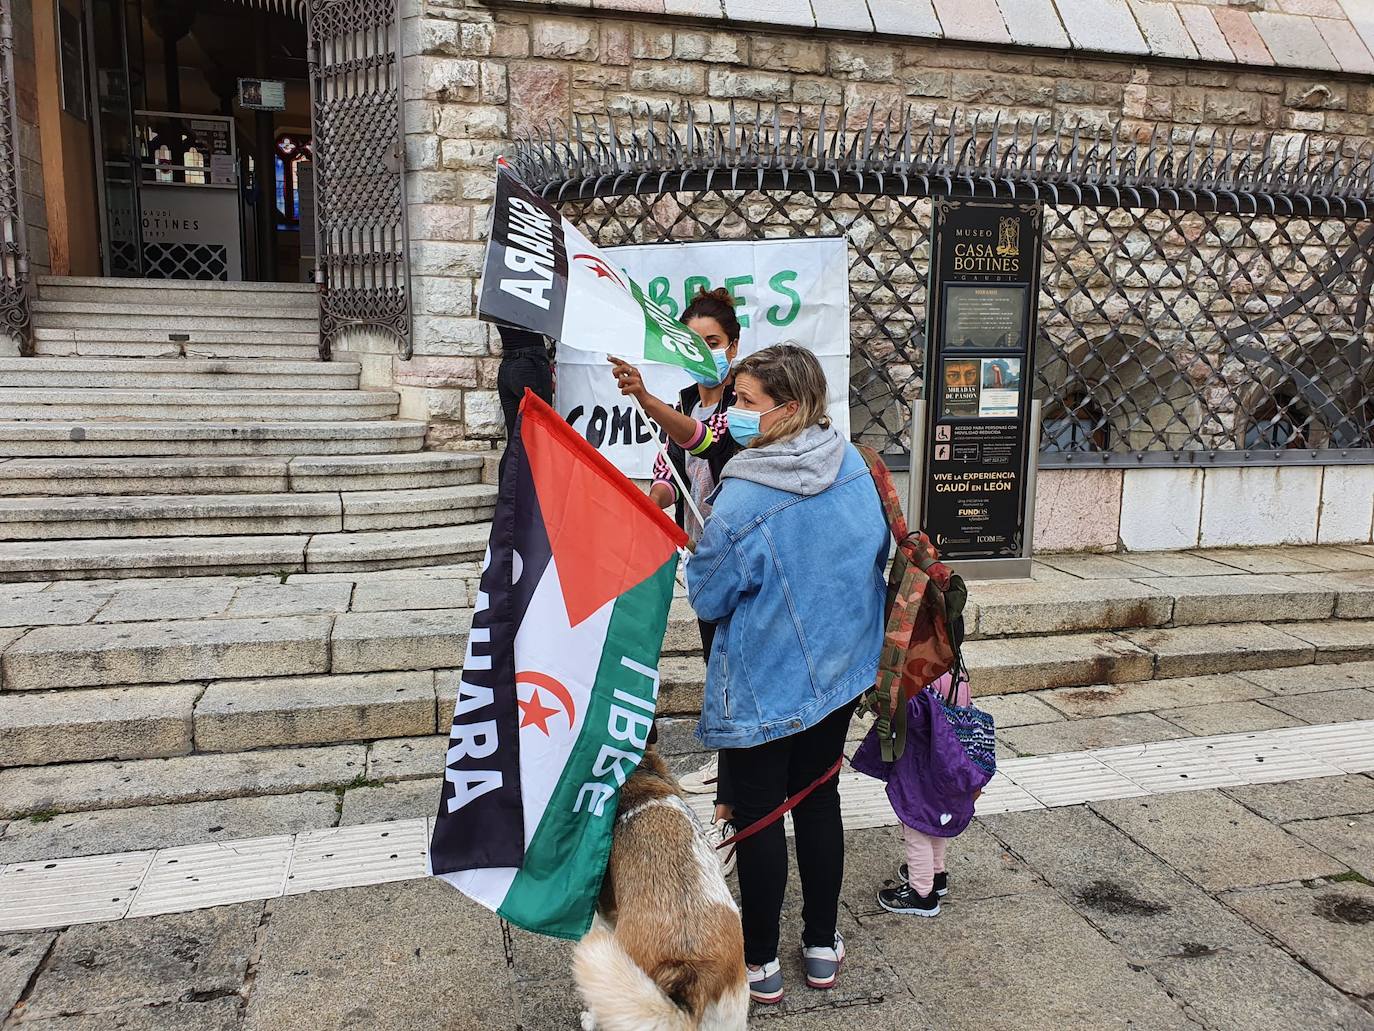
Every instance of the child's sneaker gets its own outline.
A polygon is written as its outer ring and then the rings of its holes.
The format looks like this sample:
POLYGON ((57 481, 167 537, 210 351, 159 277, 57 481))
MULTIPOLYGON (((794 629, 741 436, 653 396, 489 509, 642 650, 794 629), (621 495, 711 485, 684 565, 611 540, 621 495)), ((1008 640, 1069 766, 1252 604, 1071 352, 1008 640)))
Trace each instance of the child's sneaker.
POLYGON ((926 917, 933 917, 939 914, 941 908, 937 892, 933 889, 929 895, 922 896, 908 883, 903 883, 899 887, 888 889, 880 889, 877 894, 877 899, 881 907, 888 912, 904 915, 914 915, 926 917))
MULTIPOLYGON (((947 872, 942 871, 934 874, 934 893, 942 898, 948 893, 948 883, 947 872)), ((902 863, 898 869, 899 880, 903 883, 909 883, 908 864, 902 863)))
POLYGON ((718 755, 713 755, 709 761, 699 769, 686 774, 677 780, 683 791, 694 794, 708 794, 715 791, 718 777, 718 755))
POLYGON ((783 977, 779 961, 775 959, 763 965, 758 969, 747 967, 747 976, 751 1000, 760 1004, 773 1005, 781 1002, 784 994, 783 985, 783 977))
POLYGON ((845 956, 843 939, 837 931, 833 947, 803 947, 803 958, 807 983, 810 988, 823 990, 832 988, 835 984, 845 956))

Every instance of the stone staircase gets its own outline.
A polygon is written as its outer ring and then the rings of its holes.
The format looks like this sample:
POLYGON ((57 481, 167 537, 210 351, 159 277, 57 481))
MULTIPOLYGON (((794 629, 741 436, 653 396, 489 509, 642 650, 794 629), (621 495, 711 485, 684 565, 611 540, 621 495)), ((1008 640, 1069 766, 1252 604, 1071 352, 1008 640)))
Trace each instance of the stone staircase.
MULTIPOLYGON (((476 562, 434 567, 267 577, 27 583, 0 589, 0 688, 0 756, 0 822, 63 812, 100 811, 330 792, 365 791, 417 816, 432 809, 480 570, 476 562)), ((974 583, 966 655, 980 696, 1084 687, 1112 696, 1213 697, 1211 684, 1245 677, 1247 699, 1344 686, 1374 688, 1374 549, 1312 548, 1196 555, 1048 557, 1029 583, 974 583), (1271 572, 1247 572, 1256 555, 1269 555, 1271 572), (1188 572, 1169 576, 1148 565, 1188 572)), ((669 746, 682 750, 705 683, 695 621, 682 597, 674 602, 662 666, 661 714, 669 746)))
POLYGON ((458 562, 481 556, 494 497, 480 456, 423 452, 424 424, 396 420, 399 399, 393 391, 361 389, 357 363, 318 361, 318 324, 313 289, 287 284, 218 284, 45 278, 35 308, 37 356, 0 359, 0 582, 76 579, 355 570, 458 562))

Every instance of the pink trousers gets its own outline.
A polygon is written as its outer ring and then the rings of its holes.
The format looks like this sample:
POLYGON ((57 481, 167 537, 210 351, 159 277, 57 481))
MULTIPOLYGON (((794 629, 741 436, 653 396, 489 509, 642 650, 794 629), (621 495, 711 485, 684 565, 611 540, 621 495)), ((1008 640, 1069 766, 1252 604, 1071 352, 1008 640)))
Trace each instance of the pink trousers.
POLYGON ((903 832, 907 857, 909 883, 921 896, 928 896, 934 888, 934 874, 945 871, 945 857, 948 838, 932 836, 903 825, 903 832))

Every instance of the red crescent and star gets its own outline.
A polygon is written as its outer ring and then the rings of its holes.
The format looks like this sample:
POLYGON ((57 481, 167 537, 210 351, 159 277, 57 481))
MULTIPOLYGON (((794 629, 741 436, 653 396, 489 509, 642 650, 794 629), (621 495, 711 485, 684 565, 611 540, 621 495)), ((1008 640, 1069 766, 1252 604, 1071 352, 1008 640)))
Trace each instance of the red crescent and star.
POLYGON ((567 715, 569 730, 573 727, 575 720, 575 706, 572 698, 565 686, 553 678, 538 672, 528 671, 517 674, 516 685, 527 684, 532 687, 529 697, 517 699, 521 715, 520 729, 534 726, 546 736, 550 734, 548 720, 561 711, 567 715), (544 704, 541 694, 546 690, 562 708, 551 708, 544 704))

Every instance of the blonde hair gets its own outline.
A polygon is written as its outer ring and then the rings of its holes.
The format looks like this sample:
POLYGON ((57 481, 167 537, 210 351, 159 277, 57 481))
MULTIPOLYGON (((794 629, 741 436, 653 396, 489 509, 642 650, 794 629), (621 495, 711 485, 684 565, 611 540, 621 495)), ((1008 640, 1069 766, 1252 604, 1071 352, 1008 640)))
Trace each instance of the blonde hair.
POLYGON ((756 380, 774 403, 780 405, 795 401, 799 406, 795 413, 781 415, 767 432, 761 433, 751 445, 755 447, 789 439, 813 424, 828 428, 831 422, 827 414, 827 385, 824 373, 815 355, 809 350, 790 341, 763 349, 738 362, 734 370, 735 376, 748 375, 756 380))

